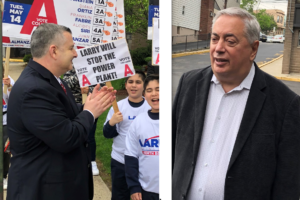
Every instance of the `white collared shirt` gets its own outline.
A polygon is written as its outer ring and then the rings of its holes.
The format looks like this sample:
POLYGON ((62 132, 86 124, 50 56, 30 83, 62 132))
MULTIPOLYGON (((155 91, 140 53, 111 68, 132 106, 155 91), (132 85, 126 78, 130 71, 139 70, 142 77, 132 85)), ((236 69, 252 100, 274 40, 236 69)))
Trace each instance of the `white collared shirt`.
POLYGON ((241 122, 252 83, 255 72, 254 64, 253 63, 250 72, 240 85, 236 87, 227 93, 225 93, 220 83, 214 74, 212 78, 209 92, 203 129, 200 146, 192 182, 188 195, 188 200, 224 200, 224 193, 225 179, 229 163, 241 122))

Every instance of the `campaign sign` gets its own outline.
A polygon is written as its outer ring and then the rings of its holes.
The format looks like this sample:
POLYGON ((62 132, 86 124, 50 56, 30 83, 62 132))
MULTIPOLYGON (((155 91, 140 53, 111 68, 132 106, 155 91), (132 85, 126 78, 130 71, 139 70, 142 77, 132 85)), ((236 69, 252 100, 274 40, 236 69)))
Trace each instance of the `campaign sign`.
POLYGON ((153 18, 153 30, 152 47, 152 65, 154 65, 158 66, 159 64, 159 18, 153 18))
POLYGON ((147 39, 150 40, 152 40, 152 18, 159 18, 159 5, 149 5, 148 16, 148 35, 147 39))
POLYGON ((99 37, 100 34, 102 38, 101 42, 97 40, 97 44, 105 43, 103 41, 111 41, 115 16, 116 4, 116 0, 9 0, 4 3, 3 22, 3 36, 25 39, 29 40, 33 31, 35 30, 38 25, 45 23, 53 23, 63 25, 70 28, 72 31, 73 39, 76 44, 82 46, 91 46, 96 42, 91 40, 92 36, 99 37))
POLYGON ((115 80, 134 75, 135 73, 130 54, 128 48, 127 43, 125 39, 121 39, 107 43, 94 46, 76 50, 79 57, 73 59, 73 64, 77 74, 80 83, 80 87, 84 87, 101 83, 115 80))
POLYGON ((117 32, 113 32, 113 35, 112 40, 116 40, 127 37, 126 36, 125 29, 124 9, 124 0, 117 0, 117 5, 116 9, 117 13, 116 12, 116 17, 113 23, 114 30, 117 30, 117 32))
POLYGON ((30 48, 30 40, 21 39, 9 37, 2 37, 2 41, 3 47, 21 48, 30 48))

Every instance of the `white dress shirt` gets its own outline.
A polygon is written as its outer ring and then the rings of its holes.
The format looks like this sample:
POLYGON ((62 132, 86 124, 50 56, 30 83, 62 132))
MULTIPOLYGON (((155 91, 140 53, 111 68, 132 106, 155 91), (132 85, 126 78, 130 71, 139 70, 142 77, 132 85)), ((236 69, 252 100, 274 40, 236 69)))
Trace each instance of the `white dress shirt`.
POLYGON ((188 195, 188 200, 224 200, 224 193, 225 179, 229 163, 243 115, 251 86, 255 72, 255 68, 253 63, 250 72, 240 85, 236 87, 227 93, 225 93, 220 83, 214 74, 212 78, 209 92, 203 129, 200 146, 192 182, 188 195))

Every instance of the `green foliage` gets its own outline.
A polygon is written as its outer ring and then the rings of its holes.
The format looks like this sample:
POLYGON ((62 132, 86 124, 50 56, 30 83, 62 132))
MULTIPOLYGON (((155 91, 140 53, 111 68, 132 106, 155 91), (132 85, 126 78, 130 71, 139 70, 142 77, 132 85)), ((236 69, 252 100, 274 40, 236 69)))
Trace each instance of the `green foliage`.
POLYGON ((103 127, 104 123, 106 120, 107 114, 109 110, 108 108, 107 110, 100 115, 98 119, 96 133, 95 131, 96 150, 96 156, 101 162, 103 164, 104 170, 106 173, 111 174, 111 169, 110 165, 111 159, 111 155, 113 139, 108 139, 103 136, 103 127))
POLYGON ((246 10, 250 13, 253 14, 253 9, 254 5, 256 5, 258 1, 259 0, 242 0, 242 2, 241 0, 242 4, 240 4, 240 8, 242 8, 246 10))
POLYGON ((142 66, 148 63, 145 60, 146 57, 150 57, 152 53, 151 50, 151 45, 146 46, 148 47, 141 47, 134 50, 131 50, 130 52, 134 67, 135 66, 142 66))
POLYGON ((267 13, 265 9, 261 9, 263 10, 259 10, 256 14, 255 12, 255 15, 260 25, 261 29, 262 32, 266 33, 268 31, 272 31, 274 26, 276 29, 277 27, 277 23, 275 21, 273 16, 267 13))
POLYGON ((119 79, 117 80, 111 81, 112 85, 113 86, 115 90, 120 90, 125 89, 125 84, 126 78, 121 78, 123 79, 119 79))
POLYGON ((147 63, 152 60, 152 57, 147 57, 144 59, 146 63, 147 63))
POLYGON ((30 54, 28 54, 24 56, 23 61, 24 62, 28 63, 29 61, 32 57, 32 55, 30 54))
POLYGON ((148 18, 148 11, 149 1, 147 0, 126 0, 125 2, 124 0, 125 20, 125 24, 126 32, 131 33, 138 33, 144 36, 147 36, 148 18))

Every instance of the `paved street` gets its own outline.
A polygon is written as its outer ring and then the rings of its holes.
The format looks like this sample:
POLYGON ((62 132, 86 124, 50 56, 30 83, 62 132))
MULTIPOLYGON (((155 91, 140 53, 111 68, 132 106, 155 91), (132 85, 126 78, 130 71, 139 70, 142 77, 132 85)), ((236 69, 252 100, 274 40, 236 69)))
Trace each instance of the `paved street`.
MULTIPOLYGON (((182 57, 174 58, 172 60, 172 97, 174 98, 178 84, 180 78, 183 73, 194 69, 198 69, 203 68, 210 65, 210 58, 209 53, 204 53, 206 54, 195 55, 191 55, 182 57)), ((255 60, 258 64, 261 64, 279 56, 279 55, 283 54, 283 44, 275 43, 264 43, 260 42, 260 45, 259 50, 257 56, 255 60)), ((300 83, 291 83, 288 87, 293 87, 296 91, 297 89, 297 84, 298 84, 299 89, 300 83)), ((300 90, 299 93, 297 94, 300 94, 300 90)))

